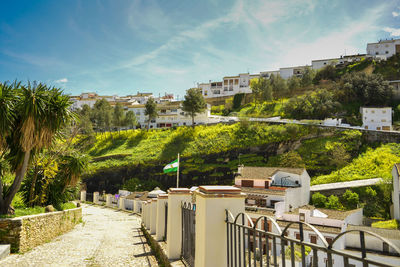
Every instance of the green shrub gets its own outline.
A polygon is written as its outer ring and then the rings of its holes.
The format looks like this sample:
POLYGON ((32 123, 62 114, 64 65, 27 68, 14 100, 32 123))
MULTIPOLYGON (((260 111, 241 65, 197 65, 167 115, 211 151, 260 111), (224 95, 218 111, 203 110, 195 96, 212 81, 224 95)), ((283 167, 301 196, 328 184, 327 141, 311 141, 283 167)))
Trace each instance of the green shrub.
POLYGON ((327 202, 327 197, 324 195, 318 192, 317 192, 312 195, 312 203, 315 207, 320 208, 324 208, 325 206, 326 200, 327 202))
POLYGON ((382 221, 376 222, 371 224, 372 227, 376 228, 393 229, 399 229, 400 231, 400 221, 393 219, 394 220, 382 221))
POLYGON ((345 208, 348 209, 355 209, 358 207, 359 201, 359 195, 355 192, 350 191, 352 190, 346 190, 346 191, 342 196, 342 202, 345 208))
POLYGON ((341 203, 340 202, 338 197, 334 195, 330 195, 332 196, 329 196, 327 200, 328 200, 325 205, 325 208, 329 209, 338 210, 343 210, 343 207, 341 203))

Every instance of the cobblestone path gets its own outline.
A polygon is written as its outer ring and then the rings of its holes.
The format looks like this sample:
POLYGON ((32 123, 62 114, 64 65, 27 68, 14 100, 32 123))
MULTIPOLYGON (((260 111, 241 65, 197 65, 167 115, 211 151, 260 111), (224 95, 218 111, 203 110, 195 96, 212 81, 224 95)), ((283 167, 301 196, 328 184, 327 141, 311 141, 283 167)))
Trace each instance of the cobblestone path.
POLYGON ((71 231, 54 239, 50 242, 39 246, 23 254, 13 254, 0 262, 0 266, 90 266, 157 266, 157 263, 146 243, 145 238, 140 230, 140 218, 135 215, 115 210, 97 206, 87 205, 83 204, 83 223, 79 224, 71 231))

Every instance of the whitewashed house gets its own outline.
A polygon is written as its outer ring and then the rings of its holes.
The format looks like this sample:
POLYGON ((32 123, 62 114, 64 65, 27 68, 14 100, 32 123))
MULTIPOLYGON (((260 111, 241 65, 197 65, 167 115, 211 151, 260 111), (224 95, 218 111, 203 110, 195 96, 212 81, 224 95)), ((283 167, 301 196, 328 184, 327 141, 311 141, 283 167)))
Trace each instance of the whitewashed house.
POLYGON ((297 66, 295 67, 289 67, 281 68, 279 69, 279 73, 282 78, 287 79, 293 76, 296 76, 301 77, 304 73, 304 72, 308 66, 297 66))
POLYGON ((329 65, 336 66, 344 64, 351 64, 359 61, 368 56, 365 54, 359 54, 355 55, 351 55, 343 56, 336 58, 326 59, 312 60, 312 69, 316 70, 321 69, 329 65))
POLYGON ((393 40, 380 40, 379 42, 375 43, 368 43, 367 46, 367 54, 377 58, 386 59, 398 53, 400 53, 400 39, 397 39, 393 40))
MULTIPOLYGON (((159 128, 179 126, 192 126, 192 121, 191 117, 186 114, 182 109, 181 102, 175 101, 173 102, 162 102, 161 104, 157 104, 157 108, 158 116, 154 119, 150 121, 150 128, 159 128)), ((148 124, 148 117, 145 113, 145 105, 134 105, 130 106, 126 106, 126 111, 131 110, 134 112, 138 122, 141 128, 146 128, 148 124)), ((208 104, 206 110, 202 113, 195 115, 195 125, 214 123, 218 122, 218 119, 211 116, 211 106, 208 104)))
POLYGON ((392 129, 392 108, 390 107, 361 107, 360 112, 362 116, 362 120, 363 124, 362 127, 365 129, 374 130, 391 131, 392 129))
POLYGON ((302 168, 285 168, 263 167, 248 167, 240 166, 236 177, 235 178, 235 186, 240 187, 248 196, 246 200, 247 205, 274 209, 277 214, 292 210, 300 206, 308 204, 310 196, 310 178, 306 170, 302 168))

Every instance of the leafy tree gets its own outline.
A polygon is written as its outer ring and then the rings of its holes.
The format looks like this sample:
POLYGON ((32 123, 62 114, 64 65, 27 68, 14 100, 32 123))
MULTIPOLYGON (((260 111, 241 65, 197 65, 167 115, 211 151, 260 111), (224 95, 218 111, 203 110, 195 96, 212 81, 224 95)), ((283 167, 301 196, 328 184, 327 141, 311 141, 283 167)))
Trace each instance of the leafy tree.
POLYGON ((304 168, 305 166, 305 164, 303 160, 299 154, 295 151, 290 151, 281 155, 279 164, 281 167, 298 168, 304 168))
POLYGON ((295 76, 291 76, 287 81, 287 84, 289 92, 291 92, 291 93, 295 91, 295 90, 300 88, 300 83, 301 79, 299 77, 295 76))
POLYGON ((328 65, 316 72, 314 79, 313 78, 313 83, 316 84, 320 82, 322 80, 328 80, 335 81, 338 77, 338 73, 337 75, 336 68, 332 65, 328 65))
POLYGON ((315 76, 315 71, 309 67, 306 67, 303 74, 301 78, 301 82, 300 82, 302 87, 306 87, 312 85, 313 80, 315 76))
POLYGON ((352 190, 346 190, 346 191, 342 196, 342 202, 347 209, 356 209, 359 203, 359 195, 355 192, 350 191, 352 190))
POLYGON ((324 119, 331 116, 339 110, 340 104, 336 101, 333 93, 323 89, 300 96, 292 97, 284 106, 284 111, 286 115, 292 118, 299 119, 324 119))
POLYGON ((239 93, 234 95, 233 103, 233 107, 232 107, 235 111, 235 109, 239 109, 242 104, 243 98, 244 100, 245 94, 243 93, 239 93))
POLYGON ((327 202, 327 197, 324 195, 318 192, 317 192, 312 195, 312 202, 315 207, 320 208, 324 208, 325 206, 326 200, 327 202))
POLYGON ((198 88, 192 88, 188 90, 185 96, 185 99, 182 104, 182 110, 186 112, 191 116, 192 120, 192 127, 194 127, 194 117, 199 113, 203 112, 206 108, 206 103, 203 96, 201 92, 198 88))
POLYGON ((124 183, 123 188, 125 190, 127 190, 131 192, 139 191, 140 185, 140 180, 137 178, 131 178, 124 183))
MULTIPOLYGON (((275 75, 272 74, 270 78, 270 84, 272 88, 273 94, 274 95, 285 95, 288 91, 288 87, 285 79, 282 78, 279 74, 275 75)), ((267 99, 265 100, 269 100, 271 99, 267 99)))
POLYGON ((332 196, 329 196, 327 200, 328 200, 325 205, 326 208, 330 209, 339 210, 343 210, 343 206, 342 205, 340 202, 338 197, 334 195, 330 195, 332 196))
POLYGON ((156 105, 156 103, 152 97, 150 97, 147 101, 145 105, 145 115, 148 116, 148 123, 147 128, 149 131, 150 127, 150 124, 151 120, 155 119, 158 115, 156 105))
POLYGON ((350 158, 351 158, 349 154, 345 149, 343 145, 339 144, 336 144, 330 149, 329 154, 331 158, 331 159, 330 163, 338 169, 342 168, 343 167, 349 162, 350 158))
POLYGON ((353 73, 348 73, 342 77, 341 82, 344 93, 347 97, 347 99, 343 99, 348 102, 361 101, 361 105, 388 105, 392 99, 393 89, 386 80, 385 82, 382 76, 380 75, 362 73, 358 72, 353 73))
POLYGON ((251 79, 250 86, 254 95, 254 103, 258 103, 256 102, 262 100, 268 101, 273 99, 273 90, 269 79, 266 79, 262 77, 258 78, 251 79))
POLYGON ((112 120, 112 108, 108 101, 105 99, 100 99, 102 100, 97 100, 93 108, 93 117, 96 127, 102 131, 110 130, 110 128, 112 120))
POLYGON ((114 127, 115 125, 118 129, 119 130, 122 125, 123 127, 124 120, 124 116, 125 116, 123 107, 121 103, 117 103, 114 108, 113 111, 113 119, 114 127))
POLYGON ((35 152, 39 151, 52 145, 55 137, 61 134, 61 130, 74 118, 69 108, 71 104, 68 96, 62 94, 62 91, 56 88, 50 88, 41 83, 37 84, 36 83, 25 85, 15 83, 11 85, 0 84, 0 127, 1 151, 6 154, 6 158, 10 162, 11 170, 14 175, 14 179, 10 187, 3 191, 4 181, 0 181, 0 214, 12 213, 10 205, 14 197, 20 188, 31 159, 35 152))
POLYGON ((135 115, 133 111, 129 110, 131 111, 128 111, 125 115, 124 126, 126 126, 130 128, 132 128, 137 125, 137 120, 135 115))

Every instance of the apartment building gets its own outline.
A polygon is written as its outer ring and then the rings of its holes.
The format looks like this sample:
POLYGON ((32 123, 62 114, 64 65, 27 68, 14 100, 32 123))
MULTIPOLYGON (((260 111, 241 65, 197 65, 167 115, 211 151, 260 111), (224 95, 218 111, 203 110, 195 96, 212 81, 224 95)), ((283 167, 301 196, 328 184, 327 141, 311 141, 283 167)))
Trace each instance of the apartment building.
POLYGON ((360 112, 362 116, 362 120, 363 124, 362 127, 366 129, 373 130, 391 131, 392 129, 392 108, 390 107, 361 107, 360 112))
MULTIPOLYGON (((172 102, 163 102, 157 105, 158 117, 150 121, 150 128, 159 128, 179 126, 192 126, 192 121, 191 117, 186 114, 182 109, 181 102, 176 101, 172 102)), ((141 128, 146 128, 148 124, 148 117, 145 113, 145 105, 134 105, 126 107, 126 111, 130 110, 134 112, 137 119, 138 123, 141 128)), ((195 125, 203 124, 214 123, 218 122, 216 118, 211 117, 210 114, 211 106, 208 104, 206 109, 203 113, 196 115, 195 120, 195 125)))
POLYGON ((360 61, 369 56, 365 54, 358 54, 356 55, 352 55, 342 56, 338 58, 312 60, 312 69, 317 70, 321 69, 329 65, 335 66, 339 66, 343 65, 350 64, 360 61))
POLYGON ((289 67, 281 68, 279 69, 279 73, 282 78, 287 79, 293 76, 296 76, 301 77, 308 66, 307 65, 305 66, 289 67))
POLYGON ((368 43, 367 46, 367 54, 376 58, 386 59, 396 54, 400 53, 400 39, 396 39, 392 40, 380 40, 379 42, 375 43, 368 43))

